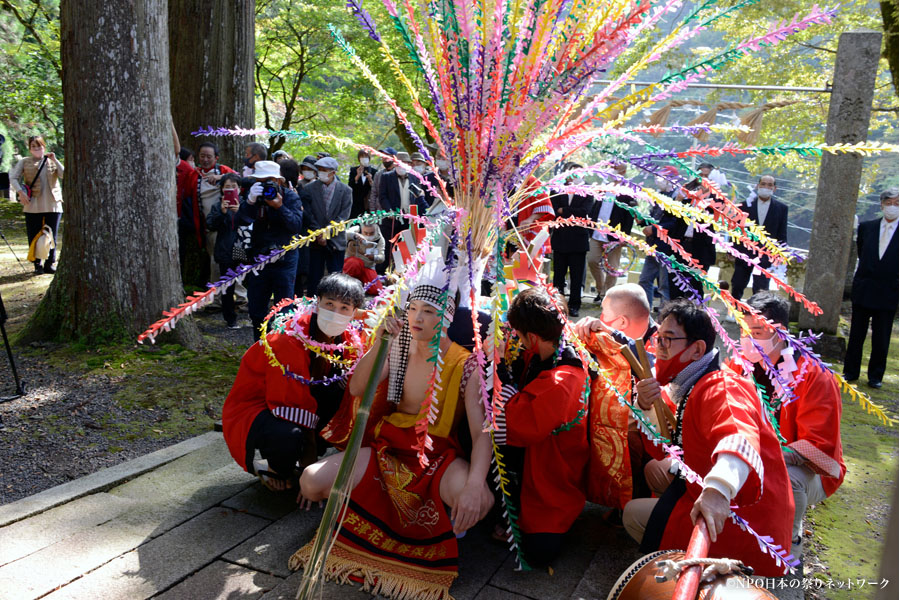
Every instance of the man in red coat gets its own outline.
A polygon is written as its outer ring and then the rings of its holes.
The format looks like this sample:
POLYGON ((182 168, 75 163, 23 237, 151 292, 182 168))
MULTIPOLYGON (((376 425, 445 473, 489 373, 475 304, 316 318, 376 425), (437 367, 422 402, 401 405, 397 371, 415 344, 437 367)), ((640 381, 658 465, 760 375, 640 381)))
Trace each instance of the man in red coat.
MULTIPOLYGON (((770 404, 775 410, 781 434, 786 443, 783 454, 791 484, 795 506, 792 536, 793 546, 798 546, 801 540, 801 525, 807 506, 820 502, 835 492, 842 483, 846 470, 842 455, 840 425, 842 405, 839 387, 830 373, 805 357, 794 358, 793 350, 762 320, 749 313, 746 317, 752 338, 741 338, 743 357, 754 364, 752 378, 765 389, 770 404), (760 350, 764 351, 778 372, 777 376, 771 376, 766 370, 760 350)), ((770 292, 763 291, 754 295, 748 301, 748 305, 774 324, 788 329, 789 305, 786 300, 770 292)), ((735 364, 735 370, 743 373, 743 365, 735 364)))
MULTIPOLYGON (((712 541, 708 556, 739 559, 759 575, 778 576, 785 572, 769 555, 761 552, 758 543, 730 518, 731 508, 758 533, 772 538, 774 544, 788 549, 794 509, 787 472, 777 437, 767 418, 752 382, 730 371, 719 369, 718 352, 715 348, 716 334, 709 316, 702 307, 683 297, 667 304, 661 314, 655 377, 642 380, 636 386, 639 406, 649 413, 654 401, 662 398, 674 405, 677 419, 673 443, 683 448, 683 462, 703 480, 700 484, 676 478, 659 499, 633 499, 625 508, 623 522, 630 535, 641 543, 642 551, 686 548, 697 519, 704 518, 712 541)), ((648 451, 660 458, 663 450, 647 441, 648 451)))
MULTIPOLYGON (((347 327, 364 300, 363 288, 359 281, 340 272, 322 278, 316 312, 303 314, 289 323, 284 332, 267 334, 266 340, 278 362, 305 382, 289 376, 272 364, 261 343, 254 344, 244 355, 235 381, 223 407, 222 420, 224 438, 235 461, 249 473, 260 475, 261 480, 269 489, 280 490, 292 487, 303 467, 314 461, 325 447, 317 435, 336 412, 345 395, 346 380, 325 381, 339 374, 336 367, 323 357, 307 349, 308 340, 323 344, 344 344, 344 359, 354 352, 362 353, 362 342, 354 332, 347 331, 347 327), (263 459, 253 462, 256 450, 263 459)), ((334 350, 324 349, 323 354, 334 355, 334 350)))
MULTIPOLYGON (((546 192, 537 193, 542 183, 539 179, 532 175, 527 178, 523 188, 523 192, 525 196, 516 207, 517 227, 521 229, 521 235, 525 244, 529 244, 534 240, 540 229, 526 229, 534 223, 553 220, 555 216, 554 210, 549 196, 546 192)), ((539 253, 540 258, 550 250, 549 238, 543 245, 539 253)))
POLYGON ((526 562, 531 566, 546 566, 560 553, 563 536, 583 510, 585 502, 586 472, 589 455, 586 414, 582 410, 582 396, 588 376, 575 349, 566 343, 559 347, 565 315, 560 314, 547 292, 537 287, 520 292, 508 311, 509 324, 517 331, 523 351, 508 370, 500 368, 505 404, 503 413, 497 417, 496 443, 501 446, 513 485, 513 496, 518 505, 518 525, 522 532, 522 544, 526 562))

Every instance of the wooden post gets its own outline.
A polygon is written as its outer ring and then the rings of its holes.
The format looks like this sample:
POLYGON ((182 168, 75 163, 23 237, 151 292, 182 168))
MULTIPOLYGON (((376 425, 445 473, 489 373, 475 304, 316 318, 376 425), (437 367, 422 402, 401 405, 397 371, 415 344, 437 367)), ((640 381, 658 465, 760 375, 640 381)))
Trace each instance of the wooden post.
MULTIPOLYGON (((849 257, 863 158, 856 154, 824 154, 821 163, 803 295, 819 304, 823 311, 822 315, 814 316, 802 309, 799 321, 800 328, 835 334, 837 330, 844 287, 845 268, 849 257)), ((864 142, 867 138, 876 74, 880 56, 882 33, 863 30, 846 32, 840 36, 834 70, 832 91, 825 138, 827 144, 864 142)))

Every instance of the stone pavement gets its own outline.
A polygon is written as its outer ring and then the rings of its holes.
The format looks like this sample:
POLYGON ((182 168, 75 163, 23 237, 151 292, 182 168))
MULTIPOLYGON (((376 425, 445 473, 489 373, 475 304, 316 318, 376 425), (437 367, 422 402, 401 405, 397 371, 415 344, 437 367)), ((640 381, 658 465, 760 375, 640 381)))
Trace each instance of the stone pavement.
MULTIPOLYGON (((266 490, 232 461, 220 433, 213 432, 5 506, 0 506, 0 600, 71 599, 137 600, 146 598, 199 600, 251 598, 294 600, 301 574, 287 569, 289 556, 314 536, 322 510, 298 511, 291 493, 276 494, 266 490)), ((491 539, 483 523, 460 540, 460 576, 451 591, 457 600, 605 598, 617 578, 641 554, 623 530, 607 526, 602 519, 603 508, 589 504, 569 535, 569 544, 552 572, 515 572, 513 556, 491 539)), ((365 599, 371 596, 349 586, 325 585, 324 599, 365 599)), ((799 600, 803 596, 796 593, 783 599, 799 600)))

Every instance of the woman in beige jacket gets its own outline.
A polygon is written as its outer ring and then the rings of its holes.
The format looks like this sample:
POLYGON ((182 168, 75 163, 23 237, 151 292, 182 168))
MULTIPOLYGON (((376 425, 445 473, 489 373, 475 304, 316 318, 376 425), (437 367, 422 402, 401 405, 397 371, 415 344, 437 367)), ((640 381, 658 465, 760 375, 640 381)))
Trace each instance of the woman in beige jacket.
MULTIPOLYGON (((26 221, 26 227, 29 244, 39 235, 44 225, 50 226, 55 244, 58 226, 62 212, 62 193, 59 181, 63 176, 64 168, 53 152, 46 153, 46 144, 42 136, 34 136, 27 139, 31 155, 20 160, 9 173, 11 187, 17 192, 19 201, 23 204, 26 221)), ((47 273, 54 274, 55 249, 51 249, 48 257, 42 266, 40 259, 34 261, 34 270, 36 274, 47 273)))

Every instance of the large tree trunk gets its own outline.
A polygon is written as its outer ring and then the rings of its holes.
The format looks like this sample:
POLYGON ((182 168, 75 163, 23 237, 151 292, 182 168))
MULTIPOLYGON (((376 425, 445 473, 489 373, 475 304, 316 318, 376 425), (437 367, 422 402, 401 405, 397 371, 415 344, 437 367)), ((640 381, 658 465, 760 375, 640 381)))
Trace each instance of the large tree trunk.
MULTIPOLYGON (((192 148, 196 153, 198 144, 209 138, 190 136, 191 132, 205 126, 253 128, 255 115, 254 98, 255 1, 251 0, 169 0, 168 12, 169 18, 171 94, 173 122, 183 145, 192 148)), ((220 162, 240 171, 245 140, 237 138, 217 138, 211 141, 220 146, 220 162)))
MULTIPOLYGON (((160 317, 161 311, 184 298, 179 273, 175 212, 173 205, 175 179, 170 117, 166 15, 165 0, 137 0, 133 2, 110 2, 106 0, 63 0, 61 4, 61 54, 62 58, 66 163, 64 186, 65 224, 62 255, 57 275, 24 332, 25 339, 53 338, 80 339, 95 343, 132 337, 160 317)), ((181 341, 192 345, 200 340, 194 323, 184 322, 177 331, 181 341)))

